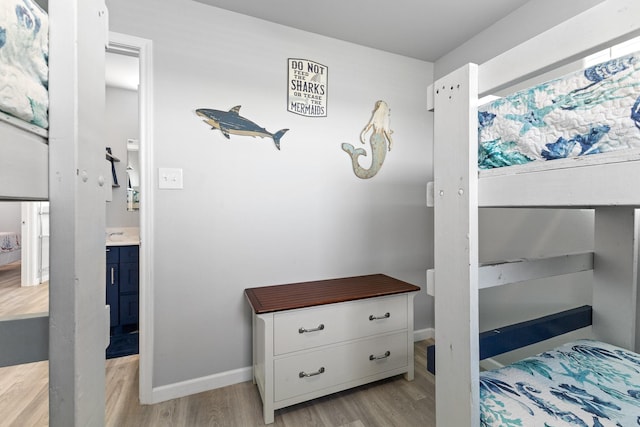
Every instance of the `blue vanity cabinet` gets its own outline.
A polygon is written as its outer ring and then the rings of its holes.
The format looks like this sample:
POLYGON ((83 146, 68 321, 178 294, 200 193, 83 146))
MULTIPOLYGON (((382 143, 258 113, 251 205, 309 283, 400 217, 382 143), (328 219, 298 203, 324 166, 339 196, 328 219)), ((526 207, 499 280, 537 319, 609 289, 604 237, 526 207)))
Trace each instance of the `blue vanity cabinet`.
POLYGON ((119 275, 119 287, 120 295, 119 304, 120 326, 138 324, 139 312, 139 262, 138 257, 139 251, 138 246, 124 246, 120 248, 119 275))
POLYGON ((114 327, 119 325, 119 263, 119 249, 116 247, 106 247, 106 302, 110 307, 110 326, 114 327))
POLYGON ((139 248, 136 244, 129 246, 108 246, 106 250, 106 301, 110 306, 110 344, 106 352, 107 358, 118 357, 138 353, 139 346, 138 339, 139 297, 139 248))
POLYGON ((111 306, 110 315, 110 323, 111 327, 131 325, 138 323, 139 279, 139 246, 110 246, 106 248, 107 258, 106 283, 106 297, 107 303, 111 306))

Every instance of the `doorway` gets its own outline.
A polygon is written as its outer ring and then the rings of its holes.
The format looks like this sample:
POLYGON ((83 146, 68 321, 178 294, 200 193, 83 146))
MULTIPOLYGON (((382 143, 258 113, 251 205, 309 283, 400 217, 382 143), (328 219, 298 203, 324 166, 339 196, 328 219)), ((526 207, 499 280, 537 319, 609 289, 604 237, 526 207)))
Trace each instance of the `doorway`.
POLYGON ((105 111, 104 122, 105 126, 106 164, 111 174, 111 185, 107 187, 108 193, 105 214, 106 266, 106 303, 109 307, 110 340, 106 352, 106 359, 135 355, 139 354, 139 250, 140 246, 139 217, 139 92, 139 60, 136 52, 119 52, 108 49, 105 56, 105 111))
POLYGON ((30 314, 41 313, 46 315, 48 311, 49 296, 48 292, 49 268, 49 235, 48 202, 32 202, 2 201, 0 205, 0 319, 30 314))
MULTIPOLYGON (((139 182, 131 182, 129 174, 125 172, 126 181, 124 184, 127 189, 137 186, 139 206, 137 211, 139 224, 139 314, 138 318, 139 332, 139 401, 144 404, 153 403, 152 375, 153 347, 153 308, 152 304, 153 286, 153 133, 153 102, 152 41, 110 31, 109 38, 108 52, 118 55, 137 57, 139 82, 138 87, 138 139, 136 149, 139 172, 136 178, 139 182)), ((127 205, 132 203, 125 194, 123 205, 124 212, 133 213, 127 210, 127 205)), ((133 163, 126 162, 125 166, 136 167, 133 163)))

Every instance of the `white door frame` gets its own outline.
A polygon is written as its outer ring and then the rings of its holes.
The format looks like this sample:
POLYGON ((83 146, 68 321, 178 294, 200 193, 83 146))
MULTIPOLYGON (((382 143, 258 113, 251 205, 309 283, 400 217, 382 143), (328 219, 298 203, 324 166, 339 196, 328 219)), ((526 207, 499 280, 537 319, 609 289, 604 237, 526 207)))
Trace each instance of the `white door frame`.
POLYGON ((48 202, 21 202, 21 209, 22 257, 21 280, 21 286, 35 286, 40 284, 49 280, 49 217, 48 202))
POLYGON ((21 202, 21 225, 22 243, 21 256, 22 260, 21 271, 21 286, 34 286, 40 283, 37 264, 38 264, 38 235, 37 206, 38 202, 21 202))
POLYGON ((139 59, 140 75, 138 94, 139 104, 139 132, 140 146, 139 150, 141 174, 140 179, 140 247, 139 260, 140 266, 139 307, 139 399, 142 404, 149 404, 153 403, 153 330, 154 321, 153 300, 153 230, 154 226, 153 203, 153 106, 153 84, 152 41, 146 39, 110 31, 108 51, 117 53, 133 55, 137 55, 139 59))

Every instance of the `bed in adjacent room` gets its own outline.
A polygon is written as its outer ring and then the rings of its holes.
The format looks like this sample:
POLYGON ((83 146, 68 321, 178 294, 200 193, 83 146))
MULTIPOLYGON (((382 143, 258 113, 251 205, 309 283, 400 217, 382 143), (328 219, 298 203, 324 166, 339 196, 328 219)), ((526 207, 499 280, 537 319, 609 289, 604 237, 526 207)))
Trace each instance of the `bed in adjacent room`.
POLYGON ((0 232, 0 266, 12 263, 17 261, 21 259, 21 247, 20 234, 13 232, 0 232))

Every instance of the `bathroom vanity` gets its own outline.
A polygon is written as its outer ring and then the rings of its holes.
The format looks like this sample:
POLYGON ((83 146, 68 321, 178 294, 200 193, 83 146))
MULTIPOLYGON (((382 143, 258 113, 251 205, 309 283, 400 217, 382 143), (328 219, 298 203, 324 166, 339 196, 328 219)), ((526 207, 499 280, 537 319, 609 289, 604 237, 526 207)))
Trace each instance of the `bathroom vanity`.
POLYGON ((138 353, 139 349, 138 336, 139 296, 139 239, 136 234, 118 231, 107 231, 106 252, 106 302, 110 307, 110 344, 106 352, 107 358, 118 357, 138 353))
POLYGON ((245 294, 253 310, 253 381, 257 384, 263 403, 264 424, 274 423, 274 410, 402 373, 408 381, 414 379, 413 329, 413 299, 420 287, 380 274, 364 276, 245 289, 245 294))

